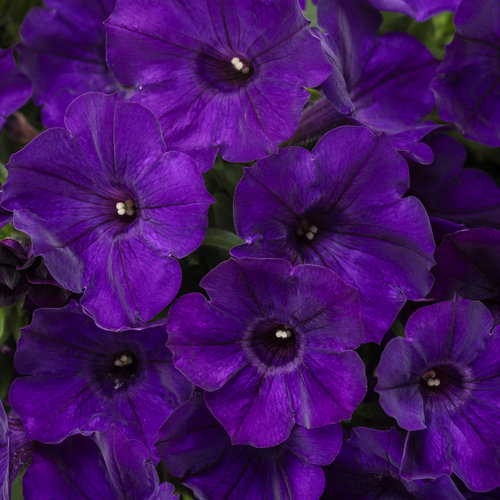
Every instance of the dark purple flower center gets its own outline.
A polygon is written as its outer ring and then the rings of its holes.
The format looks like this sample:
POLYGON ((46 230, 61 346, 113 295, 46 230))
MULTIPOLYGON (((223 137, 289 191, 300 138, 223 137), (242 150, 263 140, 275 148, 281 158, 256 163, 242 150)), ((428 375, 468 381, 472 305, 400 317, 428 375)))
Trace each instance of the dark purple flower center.
POLYGON ((454 406, 464 403, 470 393, 472 387, 464 370, 452 364, 437 365, 427 370, 422 375, 420 381, 420 389, 425 399, 434 398, 441 398, 447 404, 454 406))
POLYGON ((198 59, 198 73, 203 83, 220 91, 225 92, 230 92, 245 84, 252 76, 255 70, 252 62, 243 56, 232 54, 223 54, 213 50, 207 49, 198 59))
POLYGON ((108 366, 106 376, 112 384, 114 390, 120 389, 128 384, 136 376, 138 369, 138 361, 136 356, 133 352, 126 350, 116 354, 110 366, 108 366))
POLYGON ((306 243, 314 240, 319 231, 318 226, 314 222, 310 222, 308 218, 302 218, 298 225, 296 226, 295 230, 295 234, 299 243, 306 243))
POLYGON ((245 345, 254 360, 260 365, 262 364, 269 368, 280 368, 292 365, 297 358, 298 350, 297 336, 294 330, 286 324, 275 322, 263 322, 256 327, 248 336, 245 340, 245 345))

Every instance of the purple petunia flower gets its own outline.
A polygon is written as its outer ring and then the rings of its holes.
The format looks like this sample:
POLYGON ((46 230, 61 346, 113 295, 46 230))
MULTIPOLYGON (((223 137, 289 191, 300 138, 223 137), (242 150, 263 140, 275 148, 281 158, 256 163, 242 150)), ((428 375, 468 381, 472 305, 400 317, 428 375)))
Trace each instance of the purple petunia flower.
POLYGON ((324 489, 324 474, 320 466, 330 463, 339 452, 342 441, 342 433, 340 423, 310 430, 298 425, 294 427, 289 438, 283 443, 272 448, 261 449, 242 445, 232 446, 229 436, 209 412, 200 395, 195 395, 176 409, 167 420, 160 431, 157 445, 168 471, 181 478, 184 484, 192 489, 199 500, 252 500, 260 498, 282 500, 318 500, 324 489))
POLYGON ((406 325, 406 338, 398 337, 391 340, 382 354, 378 370, 378 383, 375 389, 380 395, 380 403, 386 412, 395 418, 401 427, 408 430, 401 466, 401 476, 408 480, 432 478, 453 472, 473 491, 488 491, 500 485, 500 434, 500 326, 492 330, 492 315, 482 303, 459 298, 452 301, 439 303, 422 308, 412 315, 406 325))
POLYGON ((394 428, 386 431, 358 427, 353 429, 350 434, 350 438, 345 440, 342 448, 334 463, 325 468, 326 482, 325 497, 329 500, 345 500, 350 497, 359 500, 375 500, 379 499, 404 500, 465 500, 449 476, 441 476, 433 480, 425 480, 407 481, 399 476, 399 472, 404 446, 404 436, 394 428))
POLYGON ((381 10, 393 11, 403 13, 412 17, 421 22, 422 22, 435 15, 445 11, 449 11, 454 12, 459 4, 461 0, 368 0, 371 4, 381 10))
POLYGON ((246 240, 246 244, 233 248, 231 252, 234 256, 283 257, 294 263, 316 264, 331 268, 349 284, 359 289, 361 309, 367 332, 366 341, 380 342, 407 299, 419 300, 429 292, 433 279, 429 271, 433 263, 434 246, 428 217, 422 204, 414 197, 401 198, 409 187, 408 166, 400 155, 396 153, 384 136, 377 136, 364 127, 341 127, 330 132, 321 139, 311 153, 305 149, 293 147, 282 149, 278 155, 261 160, 246 171, 235 192, 234 205, 235 226, 240 237, 246 240))
POLYGON ((166 152, 159 125, 152 113, 137 103, 123 102, 115 95, 90 93, 77 98, 68 109, 65 119, 68 130, 55 128, 42 133, 21 151, 12 156, 8 165, 9 176, 4 188, 2 204, 14 213, 14 226, 32 237, 35 255, 42 255, 49 272, 65 288, 78 293, 84 291, 81 304, 102 328, 115 329, 141 324, 151 319, 175 297, 180 286, 181 274, 180 264, 171 256, 184 257, 199 246, 206 231, 208 206, 213 200, 206 190, 202 177, 193 161, 182 153, 166 152))
POLYGON ((434 151, 434 162, 430 165, 410 164, 410 192, 422 201, 429 215, 436 240, 440 240, 446 234, 468 227, 480 227, 487 226, 500 229, 500 188, 488 174, 480 170, 471 168, 463 169, 466 158, 466 150, 459 142, 447 136, 440 134, 432 134, 423 140, 434 151))
POLYGON ((376 35, 382 20, 380 13, 364 0, 322 0, 318 9, 318 24, 328 32, 322 36, 324 47, 333 65, 333 74, 321 85, 325 95, 304 111, 298 130, 292 139, 294 143, 317 137, 328 130, 349 123, 369 126, 373 131, 386 131, 395 148, 403 151, 414 160, 428 163, 432 162, 432 153, 428 146, 417 143, 422 137, 438 126, 432 123, 422 123, 423 118, 432 110, 435 100, 429 85, 435 73, 437 62, 425 46, 408 34, 390 33, 380 36, 376 35))
POLYGON ((12 49, 0 50, 0 73, 2 76, 0 80, 0 129, 2 128, 8 116, 16 111, 28 101, 32 92, 32 86, 29 80, 19 69, 15 63, 12 49))
POLYGON ((454 19, 456 30, 454 40, 447 46, 444 59, 432 84, 436 95, 438 112, 441 119, 455 123, 466 137, 490 146, 500 146, 500 78, 498 69, 500 65, 500 2, 496 0, 463 0, 458 8, 454 19))
POLYGON ((44 307, 60 307, 67 303, 72 294, 60 287, 47 270, 41 258, 34 256, 29 242, 7 238, 0 242, 0 306, 11 305, 27 295, 30 300, 37 306, 44 307))
POLYGON ((25 377, 16 378, 11 386, 10 397, 11 405, 23 420, 29 438, 48 443, 58 443, 69 435, 106 430, 113 424, 129 438, 138 440, 151 447, 163 422, 173 409, 190 395, 193 386, 172 366, 170 351, 165 347, 165 331, 163 323, 139 330, 120 332, 106 332, 99 329, 90 318, 82 313, 74 301, 61 310, 40 309, 34 312, 32 324, 24 329, 15 355, 15 369, 25 377))
POLYGON ((451 299, 457 293, 466 298, 483 301, 488 307, 493 316, 495 325, 500 323, 500 230, 486 228, 475 228, 446 236, 436 251, 436 265, 432 271, 436 278, 434 286, 430 295, 437 300, 451 299))
POLYGON ((110 68, 122 84, 140 89, 134 98, 149 107, 159 118, 168 144, 177 150, 187 152, 197 160, 202 171, 208 170, 212 165, 218 150, 225 160, 241 162, 251 161, 277 151, 278 145, 290 137, 298 124, 301 111, 310 94, 303 88, 317 86, 327 77, 331 69, 318 40, 308 30, 308 22, 301 13, 297 0, 282 0, 275 2, 264 0, 222 0, 218 1, 200 0, 193 4, 174 2, 155 3, 138 0, 118 0, 115 11, 107 22, 107 57, 110 68))
POLYGON ((97 433, 91 437, 73 436, 55 446, 36 443, 32 460, 23 478, 23 492, 25 500, 46 500, 91 499, 120 500, 124 499, 145 500, 178 500, 178 496, 173 496, 174 486, 167 483, 160 486, 155 468, 149 457, 149 452, 140 442, 127 440, 121 432, 113 428, 103 434, 97 433))
POLYGON ((243 259, 226 261, 202 278, 201 285, 212 299, 208 302, 199 292, 182 296, 171 307, 167 322, 168 346, 174 354, 174 365, 194 383, 206 391, 205 398, 209 409, 230 435, 234 444, 249 444, 259 447, 276 446, 288 438, 295 422, 310 429, 348 419, 367 391, 363 363, 354 350, 363 341, 363 330, 356 291, 347 285, 332 271, 318 266, 292 266, 283 259, 243 259))
POLYGON ((30 9, 19 31, 23 42, 17 46, 21 68, 33 80, 34 90, 34 100, 37 105, 42 106, 42 121, 46 127, 64 126, 64 114, 69 104, 78 96, 89 91, 98 91, 109 93, 119 90, 119 86, 110 73, 105 60, 105 30, 103 22, 111 14, 116 0, 44 0, 47 8, 37 7, 30 9))

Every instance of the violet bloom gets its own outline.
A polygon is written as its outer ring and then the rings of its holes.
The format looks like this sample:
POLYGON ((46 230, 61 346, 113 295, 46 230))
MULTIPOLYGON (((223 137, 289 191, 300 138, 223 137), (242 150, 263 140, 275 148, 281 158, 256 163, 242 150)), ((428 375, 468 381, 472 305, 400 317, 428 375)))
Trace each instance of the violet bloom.
POLYGON ((350 439, 345 439, 341 450, 334 463, 325 468, 326 482, 325 497, 329 500, 344 500, 351 498, 358 500, 375 500, 380 499, 403 500, 465 500, 449 476, 441 476, 433 480, 425 480, 407 481, 400 477, 399 471, 404 447, 404 436, 394 428, 386 431, 358 427, 351 430, 350 439))
POLYGON ((36 443, 32 460, 23 478, 23 493, 26 500, 50 500, 86 499, 119 500, 127 499, 140 500, 178 500, 178 496, 173 496, 174 486, 167 484, 161 487, 162 495, 157 493, 160 488, 157 474, 153 464, 150 460, 148 450, 139 442, 127 439, 120 431, 113 428, 107 432, 90 437, 74 436, 55 446, 36 443))
POLYGON ((421 308, 409 318, 406 327, 406 338, 398 337, 391 340, 382 354, 378 370, 378 383, 375 389, 380 395, 380 403, 386 412, 395 418, 401 427, 408 430, 401 466, 401 476, 408 480, 433 478, 454 472, 473 491, 484 492, 500 486, 500 364, 500 326, 492 330, 492 315, 482 303, 458 297, 452 301, 442 302, 421 308))
POLYGON ((234 205, 235 226, 238 233, 247 243, 232 249, 233 256, 283 257, 294 263, 316 264, 331 268, 350 285, 359 289, 361 309, 367 332, 366 341, 380 342, 407 299, 416 300, 424 298, 430 289, 433 279, 429 269, 434 264, 433 257, 434 245, 428 217, 420 201, 413 197, 402 198, 409 186, 408 166, 383 135, 379 137, 364 127, 340 127, 323 136, 311 153, 305 149, 294 147, 282 149, 278 155, 261 160, 246 170, 235 192, 234 205))
POLYGON ((78 96, 89 91, 99 91, 111 93, 119 89, 106 64, 105 57, 105 30, 103 22, 111 13, 116 0, 45 0, 45 5, 49 8, 36 7, 31 9, 24 20, 20 30, 22 42, 17 48, 22 69, 33 80, 34 90, 34 100, 37 105, 42 106, 42 121, 46 127, 64 126, 64 114, 69 104, 78 96))
POLYGON ((213 201, 194 162, 183 153, 167 152, 157 120, 152 113, 139 104, 121 101, 116 95, 90 93, 77 98, 68 109, 65 119, 67 129, 55 128, 43 132, 22 150, 12 156, 7 167, 9 174, 4 188, 2 204, 14 213, 14 226, 32 237, 35 255, 42 255, 49 272, 65 288, 83 295, 80 303, 102 328, 117 329, 144 323, 161 311, 177 294, 181 279, 181 268, 175 257, 182 258, 200 246, 206 230, 208 205, 213 201))
POLYGON ((18 68, 14 60, 12 49, 0 50, 0 73, 2 76, 0 80, 0 129, 2 128, 8 116, 16 111, 28 101, 32 92, 32 86, 28 78, 18 68))
POLYGON ((200 284, 207 292, 211 300, 198 293, 181 296, 171 307, 167 322, 168 346, 174 354, 174 365, 194 383, 206 391, 205 400, 210 410, 228 432, 234 444, 250 444, 257 447, 266 447, 280 444, 288 438, 295 422, 310 429, 349 419, 367 391, 363 362, 353 350, 363 341, 363 330, 356 291, 347 285, 332 271, 316 266, 292 266, 283 259, 242 259, 223 262, 203 278, 200 284))
POLYGON ((318 8, 318 24, 328 32, 322 36, 326 51, 333 65, 333 73, 321 86, 325 96, 304 111, 298 130, 292 139, 295 143, 304 139, 315 138, 327 131, 342 124, 351 123, 365 125, 376 131, 387 132, 395 148, 404 152, 415 160, 427 163, 432 162, 432 153, 426 145, 418 144, 419 140, 438 125, 431 123, 422 123, 423 118, 434 108, 434 97, 429 85, 435 73, 437 62, 425 46, 408 34, 398 33, 389 33, 381 36, 377 34, 382 18, 379 12, 364 0, 322 0, 318 8))
POLYGON ((434 162, 430 165, 410 164, 410 192, 422 201, 430 217, 435 237, 438 241, 446 234, 468 227, 482 227, 486 226, 500 229, 500 188, 490 176, 481 170, 471 168, 463 169, 466 158, 466 150, 459 142, 452 138, 441 134, 432 134, 423 141, 430 146, 434 153, 434 162))
POLYGON ((368 0, 371 4, 381 10, 398 12, 403 13, 414 18, 418 21, 422 22, 435 15, 445 11, 449 11, 454 12, 459 4, 461 0, 368 0))
POLYGON ((431 292, 432 297, 438 300, 452 299, 456 292, 465 298, 483 301, 488 307, 493 316, 495 325, 500 323, 500 230, 486 228, 478 228, 459 232, 446 236, 436 251, 436 265, 432 271, 436 278, 434 286, 431 292))
POLYGON ((89 317, 81 312, 74 301, 62 309, 39 309, 34 312, 32 324, 23 329, 15 357, 15 366, 18 373, 23 376, 15 379, 10 390, 10 404, 23 420, 28 438, 48 443, 58 443, 69 435, 107 430, 113 424, 129 438, 138 440, 151 447, 155 441, 158 430, 172 410, 190 395, 193 386, 172 366, 171 355, 165 344, 166 337, 164 323, 138 330, 119 332, 108 332, 100 330, 89 317))
POLYGON ((37 306, 44 307, 60 307, 67 303, 72 294, 60 287, 58 283, 51 276, 43 262, 41 257, 34 257, 30 242, 8 239, 0 241, 0 306, 5 306, 13 304, 26 296, 37 306))
POLYGON ((289 438, 280 445, 265 449, 242 445, 232 446, 229 436, 211 414, 199 394, 184 403, 171 414, 160 431, 157 446, 168 470, 181 479, 184 484, 193 490, 198 500, 253 500, 257 499, 292 500, 318 500, 323 492, 325 480, 321 465, 330 464, 339 451, 342 441, 342 430, 339 424, 309 430, 299 425, 294 427, 289 438))
POLYGON ((455 123, 466 137, 490 146, 500 146, 500 79, 499 75, 500 57, 500 2, 496 0, 463 0, 458 8, 454 19, 456 30, 454 39, 446 48, 445 57, 432 84, 436 97, 439 115, 441 119, 455 123))
POLYGON ((218 2, 201 0, 194 3, 178 2, 145 2, 141 0, 118 0, 115 10, 107 22, 107 57, 110 68, 122 84, 140 88, 135 98, 147 106, 158 116, 168 144, 174 149, 186 152, 197 160, 203 172, 211 168, 217 151, 228 161, 241 162, 251 161, 277 151, 279 144, 290 137, 299 123, 300 113, 310 94, 303 88, 317 86, 326 78, 331 70, 317 38, 312 35, 296 0, 269 1, 265 0, 222 0, 218 2))

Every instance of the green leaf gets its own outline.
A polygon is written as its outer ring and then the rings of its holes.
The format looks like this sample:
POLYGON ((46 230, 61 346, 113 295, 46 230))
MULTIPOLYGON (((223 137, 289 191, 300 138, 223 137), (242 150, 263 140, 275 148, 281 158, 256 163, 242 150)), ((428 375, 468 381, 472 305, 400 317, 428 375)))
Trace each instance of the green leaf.
POLYGON ((17 303, 10 306, 0 308, 0 347, 11 337, 17 341, 20 336, 20 329, 25 326, 27 322, 24 312, 22 308, 23 300, 22 300, 17 303))
POLYGON ((217 228, 209 228, 206 235, 205 239, 203 241, 202 245, 207 246, 216 247, 228 251, 235 246, 245 242, 235 234, 229 231, 217 228))
POLYGON ((307 0, 306 7, 306 9, 304 13, 305 17, 308 18, 311 22, 311 26, 316 27, 318 26, 317 17, 317 6, 313 5, 311 0, 307 0))
POLYGON ((406 337, 405 332, 405 328, 403 324, 398 320, 395 320, 393 324, 391 328, 391 329, 393 332, 395 334, 402 337, 406 337))

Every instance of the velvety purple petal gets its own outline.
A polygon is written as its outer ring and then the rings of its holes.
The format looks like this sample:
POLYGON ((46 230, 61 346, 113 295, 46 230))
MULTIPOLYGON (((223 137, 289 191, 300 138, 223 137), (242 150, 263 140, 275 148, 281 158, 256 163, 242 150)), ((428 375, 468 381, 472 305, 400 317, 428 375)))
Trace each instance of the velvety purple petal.
POLYGON ((322 353, 318 350, 304 357, 302 364, 293 372, 286 376, 286 381, 295 415, 296 422, 308 428, 318 427, 350 419, 354 410, 366 395, 366 381, 363 362, 355 352, 335 353, 322 353))
POLYGON ((463 0, 457 10, 454 20, 456 31, 453 41, 447 46, 444 59, 432 84, 436 97, 439 115, 444 120, 454 122, 466 137, 491 146, 500 146, 500 122, 498 118, 500 106, 500 79, 498 75, 498 62, 500 58, 500 5, 494 0, 486 0, 479 3, 474 0, 463 0))
POLYGON ((390 133, 396 133, 416 123, 431 111, 434 106, 434 97, 428 86, 435 73, 437 62, 425 46, 411 36, 403 33, 388 33, 378 39, 374 49, 363 69, 359 82, 351 93, 351 98, 355 105, 357 119, 369 126, 390 133))
POLYGON ((486 226, 500 229, 500 188, 493 179, 480 169, 462 168, 466 158, 465 148, 457 141, 448 136, 434 134, 424 140, 434 150, 434 161, 430 166, 418 165, 411 165, 410 171, 411 177, 411 192, 423 202, 430 216, 439 219, 448 220, 457 224, 463 224, 469 227, 482 227, 486 226))
POLYGON ((431 17, 444 11, 450 11, 454 12, 461 0, 367 0, 374 6, 381 10, 400 12, 415 18, 416 19, 421 22, 431 17))
POLYGON ((0 129, 1 129, 7 117, 24 105, 31 95, 32 87, 29 80, 18 68, 15 63, 12 49, 0 50, 0 69, 2 76, 0 83, 0 129))
POLYGON ((239 342, 242 336, 241 332, 242 328, 241 324, 238 320, 226 315, 210 306, 201 294, 190 294, 180 297, 170 308, 167 325, 168 337, 168 346, 173 353, 174 365, 197 385, 207 390, 215 390, 221 387, 231 375, 247 362, 239 342), (191 311, 196 311, 196 316, 191 316, 191 311))
POLYGON ((147 500, 178 500, 180 496, 174 495, 175 487, 171 484, 166 482, 159 485, 158 487, 153 493, 147 500))
POLYGON ((71 3, 71 9, 65 2, 46 2, 48 9, 36 7, 30 10, 24 20, 20 31, 22 42, 17 48, 21 67, 34 83, 34 99, 37 105, 43 105, 42 118, 47 127, 62 126, 65 110, 73 99, 83 93, 90 91, 114 92, 119 89, 107 67, 105 59, 105 33, 103 22, 114 9, 114 0, 78 0, 71 3))
POLYGON ((436 252, 436 260, 437 264, 433 271, 436 277, 436 282, 431 293, 433 297, 439 300, 452 298, 455 292, 466 298, 477 300, 484 300, 491 306, 500 302, 500 266, 498 256, 500 249, 500 231, 495 229, 477 228, 458 232, 446 236, 436 252))
POLYGON ((418 354, 412 346, 410 340, 398 337, 391 340, 384 349, 377 371, 378 382, 375 389, 380 395, 380 403, 388 415, 395 417, 402 428, 411 430, 426 429, 423 400, 419 390, 419 381, 422 374, 425 370, 426 363, 424 358, 416 356, 418 354))
POLYGON ((129 497, 146 500, 158 485, 158 477, 148 449, 142 444, 136 441, 127 440, 124 434, 113 427, 105 433, 96 433, 93 437, 98 446, 108 474, 109 479, 118 497, 125 498, 129 497))
POLYGON ((9 435, 8 420, 2 403, 0 401, 0 485, 1 489, 0 490, 3 495, 4 487, 5 483, 8 482, 9 472, 9 460, 10 462, 8 441, 9 435))
POLYGON ((266 377, 265 373, 261 374, 252 366, 245 366, 236 374, 219 390, 205 394, 207 406, 217 419, 224 427, 230 436, 233 444, 248 444, 258 447, 266 447, 278 445, 288 438, 294 423, 290 398, 284 377, 275 375, 266 377), (231 405, 227 404, 230 399, 231 405))

